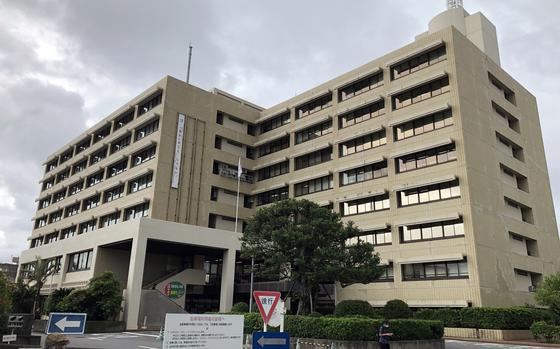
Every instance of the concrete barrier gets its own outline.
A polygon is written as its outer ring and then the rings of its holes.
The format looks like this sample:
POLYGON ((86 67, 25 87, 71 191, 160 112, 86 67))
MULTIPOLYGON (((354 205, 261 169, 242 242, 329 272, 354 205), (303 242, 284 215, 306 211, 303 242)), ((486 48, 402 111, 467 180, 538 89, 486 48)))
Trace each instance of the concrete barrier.
POLYGON ((502 341, 518 340, 529 339, 533 339, 533 336, 530 330, 504 330, 484 329, 462 328, 453 328, 445 327, 444 330, 444 337, 464 338, 471 339, 491 340, 502 341))
MULTIPOLYGON (((323 339, 295 338, 290 338, 290 349, 378 349, 380 348, 378 343, 373 341, 347 341, 323 339)), ((395 341, 391 342, 391 349, 445 349, 444 340, 412 340, 410 341, 395 341)), ((250 348, 250 343, 252 343, 252 336, 247 334, 244 338, 246 344, 243 348, 250 348)))

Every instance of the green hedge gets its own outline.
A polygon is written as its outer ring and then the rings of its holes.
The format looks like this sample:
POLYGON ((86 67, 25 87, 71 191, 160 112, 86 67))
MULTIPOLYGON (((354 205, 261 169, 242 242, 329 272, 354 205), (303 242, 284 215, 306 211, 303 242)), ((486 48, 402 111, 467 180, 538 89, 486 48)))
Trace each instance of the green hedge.
POLYGON ((373 310, 369 302, 362 300, 344 300, 336 304, 334 314, 337 317, 342 317, 353 316, 358 315, 371 318, 375 318, 373 310))
POLYGON ((424 309, 417 311, 414 315, 415 319, 438 320, 443 322, 445 327, 477 328, 486 329, 517 330, 528 330, 535 321, 541 321, 554 322, 555 317, 549 310, 533 308, 526 308, 519 307, 515 308, 473 308, 451 309, 424 309))
POLYGON ((549 343, 560 343, 560 326, 551 325, 543 321, 537 321, 532 324, 530 329, 532 333, 536 340, 543 340, 549 343))
MULTIPOLYGON (((291 315, 286 315, 285 320, 285 331, 289 333, 292 337, 324 339, 345 340, 375 341, 378 328, 382 325, 382 320, 377 319, 342 317, 344 318, 330 317, 315 317, 291 315)), ((407 340, 440 339, 443 335, 443 324, 439 321, 435 321, 408 319, 390 320, 390 325, 391 331, 395 334, 392 340, 407 340)), ((253 332, 262 330, 262 320, 259 314, 248 313, 243 315, 245 316, 245 321, 244 332, 248 334, 253 332)))

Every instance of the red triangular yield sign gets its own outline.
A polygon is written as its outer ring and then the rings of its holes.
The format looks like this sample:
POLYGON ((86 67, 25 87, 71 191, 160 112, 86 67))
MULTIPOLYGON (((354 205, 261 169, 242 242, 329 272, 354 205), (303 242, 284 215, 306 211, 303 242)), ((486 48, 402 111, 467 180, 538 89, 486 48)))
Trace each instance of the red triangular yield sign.
POLYGON ((280 292, 268 291, 254 291, 253 294, 256 303, 263 319, 264 323, 268 325, 270 319, 273 313, 275 308, 279 301, 281 295, 280 292))

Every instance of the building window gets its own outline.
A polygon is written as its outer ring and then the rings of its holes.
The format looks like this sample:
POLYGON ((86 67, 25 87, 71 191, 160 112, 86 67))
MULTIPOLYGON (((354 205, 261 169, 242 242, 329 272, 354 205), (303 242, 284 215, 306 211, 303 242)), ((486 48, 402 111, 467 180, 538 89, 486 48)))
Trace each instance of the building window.
POLYGON ((20 275, 22 279, 29 279, 32 275, 34 273, 35 267, 35 262, 30 262, 32 263, 28 263, 22 264, 21 269, 20 275))
POLYGON ((460 219, 448 221, 408 225, 399 227, 400 241, 404 243, 409 242, 431 240, 443 239, 459 237, 465 236, 463 220, 461 217, 460 219))
POLYGON ((44 242, 44 244, 47 244, 52 243, 58 241, 59 232, 55 232, 45 235, 44 242))
POLYGON ((95 218, 93 219, 79 224, 78 234, 82 234, 93 231, 96 229, 97 221, 97 219, 95 218))
POLYGON ((50 196, 40 200, 39 203, 39 209, 43 209, 48 207, 49 206, 51 201, 51 197, 50 196))
POLYGON ((70 169, 66 169, 58 173, 56 177, 56 183, 59 183, 63 181, 69 177, 70 175, 70 169))
POLYGON ((79 173, 86 169, 87 165, 87 160, 84 160, 77 163, 72 166, 72 174, 74 175, 79 173))
POLYGON ((132 167, 137 166, 143 163, 155 158, 156 154, 156 146, 154 145, 137 153, 132 156, 133 162, 132 167))
POLYGON ((375 246, 388 245, 392 244, 392 234, 391 229, 392 228, 388 227, 384 229, 365 231, 361 232, 360 235, 349 239, 346 242, 347 245, 353 245, 358 243, 358 241, 365 243, 369 243, 375 246))
POLYGON ((104 192, 104 201, 105 203, 113 201, 124 196, 124 184, 112 188, 104 192))
POLYGON ((386 210, 390 208, 389 194, 385 193, 380 195, 369 197, 359 199, 341 203, 340 206, 340 211, 342 216, 348 216, 378 211, 386 210))
POLYGON ((63 218, 63 211, 62 209, 51 213, 49 216, 49 223, 53 223, 59 221, 63 218))
POLYGON ((69 196, 72 195, 73 195, 83 190, 84 182, 85 181, 81 180, 69 186, 69 196))
POLYGON ((385 282, 390 282, 394 281, 394 269, 393 264, 392 262, 387 265, 383 266, 380 266, 381 272, 380 277, 379 275, 378 281, 385 282))
POLYGON ((217 201, 218 199, 218 195, 219 189, 215 187, 211 187, 211 191, 210 200, 213 201, 217 201))
POLYGON ((404 264, 402 267, 404 281, 434 279, 445 279, 468 278, 468 271, 467 260, 464 259, 460 261, 451 261, 430 263, 404 264))
POLYGON ((289 171, 289 161, 287 160, 282 162, 262 168, 257 170, 257 181, 261 181, 264 180, 284 174, 288 173, 289 171))
POLYGON ((297 107, 296 110, 296 119, 302 118, 319 111, 331 106, 332 100, 332 93, 329 93, 297 107))
POLYGON ((157 131, 159 126, 159 119, 156 119, 142 126, 138 127, 135 131, 135 141, 137 141, 144 138, 153 133, 157 131))
POLYGON ((458 180, 453 180, 453 181, 441 183, 399 191, 398 194, 399 207, 401 207, 431 202, 443 200, 460 197, 460 189, 458 180))
POLYGON ((53 176, 52 178, 45 180, 43 183, 42 189, 43 191, 49 189, 53 187, 54 185, 55 178, 53 176))
POLYGON ((104 175, 104 171, 102 170, 88 177, 87 178, 87 186, 88 188, 93 186, 103 181, 104 175))
POLYGON ((332 132, 332 119, 324 122, 310 127, 302 130, 295 133, 295 144, 299 144, 320 137, 320 136, 328 134, 332 132))
POLYGON ((524 160, 523 148, 518 145, 504 136, 497 132, 496 131, 497 142, 500 149, 508 155, 518 160, 523 162, 524 160))
POLYGON ((100 202, 100 194, 98 194, 93 196, 92 196, 83 200, 83 204, 82 209, 83 211, 91 209, 96 207, 99 206, 100 202))
POLYGON ((377 163, 356 168, 340 172, 339 178, 340 182, 340 186, 344 186, 367 181, 378 178, 385 177, 388 175, 387 166, 387 161, 382 161, 377 163))
POLYGON ((127 170, 128 164, 128 158, 113 164, 109 165, 107 169, 107 178, 110 178, 115 176, 127 170))
POLYGON ((339 156, 342 157, 357 153, 381 146, 386 144, 386 134, 385 130, 383 130, 378 132, 359 137, 355 139, 350 140, 343 143, 339 144, 339 156))
MULTIPOLYGON (((237 180, 238 178, 238 169, 237 165, 233 165, 224 163, 218 161, 214 161, 213 166, 213 174, 216 174, 225 177, 237 180)), ((240 181, 248 183, 253 183, 254 179, 253 172, 242 167, 242 173, 240 177, 240 181)))
POLYGON ((288 198, 288 193, 289 189, 288 186, 272 190, 257 194, 256 196, 257 200, 256 202, 256 206, 259 206, 268 204, 283 200, 288 198))
POLYGON ((395 159, 397 173, 407 172, 413 170, 431 166, 456 160, 457 158, 455 143, 452 143, 447 145, 415 153, 402 156, 395 159))
POLYGON ((129 193, 133 193, 150 187, 152 186, 152 182, 153 174, 149 173, 145 175, 136 179, 130 181, 129 184, 129 193))
POLYGON ((67 161, 72 158, 73 154, 73 149, 70 149, 61 155, 60 160, 60 164, 61 164, 67 161))
POLYGON ((94 133, 93 138, 93 142, 94 144, 102 140, 107 137, 110 133, 111 131, 110 126, 107 126, 95 132, 94 133))
POLYGON ((316 165, 332 160, 332 146, 306 154, 295 158, 295 170, 298 170, 316 165))
POLYGON ((110 153, 113 154, 123 149, 129 145, 131 140, 131 136, 132 135, 128 134, 124 136, 111 143, 110 148, 110 153))
POLYGON ((373 103, 364 107, 357 109, 347 113, 341 114, 339 117, 339 128, 345 128, 368 120, 376 117, 384 113, 385 102, 383 100, 373 103))
POLYGON ((421 86, 413 88, 408 90, 392 96, 392 104, 393 110, 397 110, 413 104, 415 104, 450 91, 449 82, 448 76, 429 82, 421 86))
POLYGON ((289 123, 290 121, 290 112, 287 112, 258 124, 259 134, 263 134, 270 131, 285 125, 289 123))
POLYGON ((124 220, 127 221, 129 220, 148 216, 149 204, 150 203, 146 202, 126 209, 125 212, 124 220))
POLYGON ((114 131, 115 131, 123 127, 134 119, 134 111, 132 110, 126 112, 122 115, 115 119, 114 124, 114 131))
POLYGON ((35 229, 43 227, 47 225, 47 220, 48 222, 47 216, 45 216, 38 218, 35 222, 35 229))
POLYGON ((100 217, 100 228, 108 227, 108 226, 116 224, 119 222, 121 213, 120 211, 100 217))
POLYGON ((243 194, 243 207, 246 208, 253 208, 254 203, 254 199, 252 196, 245 194, 243 194))
POLYGON ((76 232, 76 227, 74 224, 73 226, 66 228, 62 229, 60 239, 66 239, 75 236, 76 232))
POLYGON ((66 196, 66 189, 63 189, 53 194, 53 201, 54 203, 62 201, 66 196))
POLYGON ((46 167, 46 171, 44 172, 46 173, 55 169, 58 165, 58 159, 55 159, 47 163, 46 167))
POLYGON ((295 184, 294 187, 295 195, 296 197, 323 191, 328 190, 333 188, 333 175, 329 175, 323 177, 303 182, 295 184))
POLYGON ((394 126, 394 140, 396 141, 412 137, 446 127, 447 126, 453 125, 453 119, 451 109, 444 110, 446 111, 439 112, 414 120, 410 121, 394 126))
POLYGON ((446 59, 446 48, 444 44, 440 46, 435 48, 417 55, 403 62, 391 66, 391 79, 395 80, 408 75, 422 69, 427 67, 438 63, 446 59))
POLYGON ((105 147, 100 150, 96 152, 90 156, 90 166, 101 161, 102 160, 106 158, 107 154, 108 147, 105 147))
POLYGON ((62 256, 57 256, 49 259, 48 258, 47 265, 47 270, 53 274, 60 274, 62 256))
POLYGON ((77 203, 66 207, 65 212, 65 217, 70 217, 75 215, 79 213, 80 211, 80 203, 77 203))
POLYGON ((69 259, 68 272, 72 272, 88 270, 90 269, 93 256, 93 250, 84 251, 75 253, 69 255, 69 259))
POLYGON ((529 207, 515 201, 506 197, 504 197, 506 212, 506 216, 514 218, 520 220, 524 222, 532 224, 534 223, 532 211, 532 208, 529 207))
POLYGON ((43 245, 43 236, 42 236, 35 238, 31 240, 30 248, 33 248, 38 247, 43 245))
POLYGON ((89 137, 79 143, 78 144, 76 147, 75 153, 76 155, 84 151, 90 147, 91 143, 91 137, 89 137))
POLYGON ((357 81, 347 85, 339 88, 339 101, 343 101, 350 98, 358 95, 373 89, 379 86, 383 83, 383 73, 384 72, 380 71, 375 73, 357 81))
POLYGON ((499 90, 507 101, 514 105, 516 105, 516 101, 515 94, 513 91, 500 81, 492 74, 489 71, 488 76, 489 80, 493 86, 499 90))
POLYGON ((161 104, 162 98, 162 92, 159 92, 154 96, 145 101, 138 106, 138 116, 142 115, 146 113, 160 104, 161 104))
POLYGON ((506 123, 508 127, 518 133, 520 133, 519 120, 504 109, 494 102, 492 100, 492 106, 494 111, 501 119, 502 121, 506 123))
POLYGON ((288 148, 290 145, 290 139, 289 135, 284 137, 280 138, 259 146, 258 147, 258 157, 262 157, 282 150, 288 148))

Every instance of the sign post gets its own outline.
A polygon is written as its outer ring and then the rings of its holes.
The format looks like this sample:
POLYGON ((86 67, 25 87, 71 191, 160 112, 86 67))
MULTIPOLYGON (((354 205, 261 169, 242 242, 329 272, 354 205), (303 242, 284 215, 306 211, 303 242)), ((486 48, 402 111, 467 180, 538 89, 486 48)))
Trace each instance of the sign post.
POLYGON ((47 334, 57 333, 66 334, 84 334, 86 322, 87 314, 83 313, 49 313, 49 320, 47 326, 47 334))
POLYGON ((270 291, 254 291, 253 294, 256 303, 263 319, 264 328, 264 332, 267 332, 267 326, 280 299, 280 292, 270 291))
POLYGON ((2 338, 2 342, 10 344, 12 342, 17 340, 17 335, 15 334, 11 334, 9 335, 3 335, 2 338))

